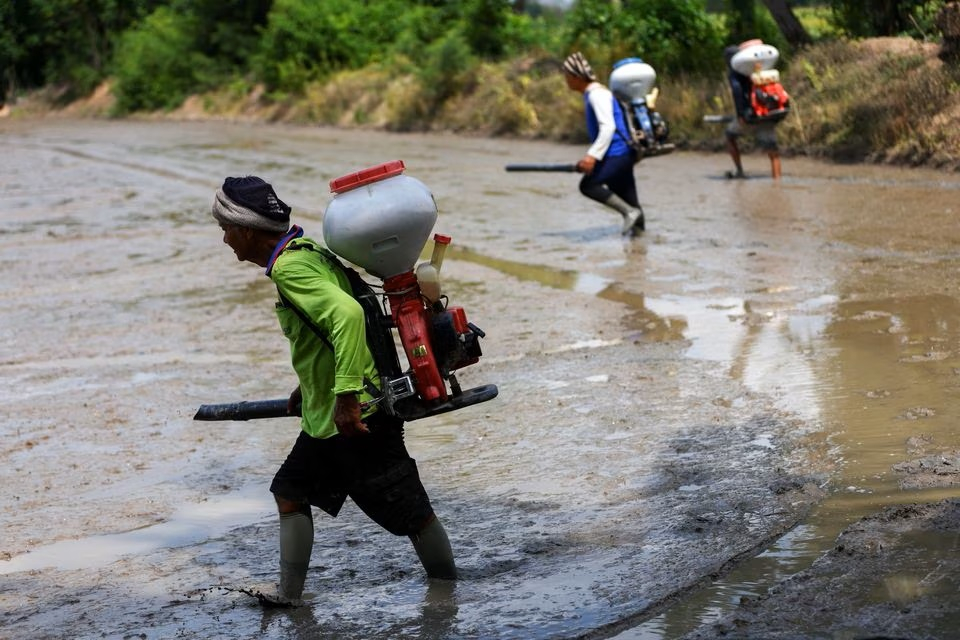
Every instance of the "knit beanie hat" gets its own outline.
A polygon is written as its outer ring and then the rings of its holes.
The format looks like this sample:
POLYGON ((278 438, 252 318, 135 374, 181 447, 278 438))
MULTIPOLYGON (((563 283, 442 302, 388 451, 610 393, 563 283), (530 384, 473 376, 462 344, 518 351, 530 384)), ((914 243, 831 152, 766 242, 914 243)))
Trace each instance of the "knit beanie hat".
POLYGON ((212 208, 212 215, 219 222, 265 231, 283 233, 289 229, 291 208, 279 199, 271 185, 255 175, 239 178, 230 177, 226 178, 221 188, 217 190, 212 208))

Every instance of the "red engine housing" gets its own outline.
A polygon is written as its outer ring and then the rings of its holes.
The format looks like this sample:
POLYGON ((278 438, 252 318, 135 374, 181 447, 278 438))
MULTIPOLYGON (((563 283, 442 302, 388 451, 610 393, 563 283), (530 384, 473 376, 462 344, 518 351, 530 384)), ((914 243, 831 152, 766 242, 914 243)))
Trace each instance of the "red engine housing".
POLYGON ((476 363, 481 355, 479 339, 484 333, 467 321, 466 313, 462 307, 443 308, 438 304, 431 305, 423 296, 415 274, 411 271, 384 280, 384 291, 389 302, 392 321, 399 335, 402 346, 412 371, 415 389, 422 400, 429 403, 447 401, 453 395, 459 395, 461 391, 453 374, 455 370, 476 363), (449 380, 451 391, 447 385, 449 380))
POLYGON ((446 384, 441 376, 433 350, 430 333, 431 325, 430 312, 426 306, 415 274, 411 271, 406 273, 388 278, 384 281, 384 291, 388 299, 393 322, 414 375, 416 389, 424 401, 447 400, 446 384))

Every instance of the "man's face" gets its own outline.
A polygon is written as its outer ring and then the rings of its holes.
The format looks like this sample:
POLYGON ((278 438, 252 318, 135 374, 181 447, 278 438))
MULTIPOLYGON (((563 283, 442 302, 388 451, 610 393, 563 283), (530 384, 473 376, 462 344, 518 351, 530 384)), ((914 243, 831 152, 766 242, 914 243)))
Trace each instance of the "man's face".
POLYGON ((252 234, 249 229, 235 225, 221 222, 220 227, 223 231, 223 242, 229 246, 235 253, 239 261, 252 261, 250 249, 252 240, 252 234))
POLYGON ((586 83, 585 83, 578 77, 568 73, 564 72, 563 74, 567 85, 571 90, 582 91, 586 83))

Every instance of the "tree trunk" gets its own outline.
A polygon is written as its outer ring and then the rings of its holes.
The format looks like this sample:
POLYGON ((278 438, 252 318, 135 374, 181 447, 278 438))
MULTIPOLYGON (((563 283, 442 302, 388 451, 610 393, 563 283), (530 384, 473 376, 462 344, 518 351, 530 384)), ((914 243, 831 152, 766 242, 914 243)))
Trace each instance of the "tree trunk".
POLYGON ((940 59, 946 62, 957 64, 960 60, 960 2, 954 1, 949 1, 942 6, 936 17, 936 25, 941 30, 943 39, 939 55, 940 59))
POLYGON ((791 9, 787 0, 762 0, 789 44, 795 47, 800 47, 811 43, 812 39, 791 9))

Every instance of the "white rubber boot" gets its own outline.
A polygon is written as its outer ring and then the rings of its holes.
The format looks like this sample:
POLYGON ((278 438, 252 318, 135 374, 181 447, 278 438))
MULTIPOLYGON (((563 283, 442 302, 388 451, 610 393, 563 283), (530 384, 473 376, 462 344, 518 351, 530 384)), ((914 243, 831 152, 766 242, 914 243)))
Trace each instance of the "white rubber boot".
POLYGON ((622 235, 632 235, 641 232, 645 229, 645 224, 644 215, 642 209, 633 207, 615 194, 611 194, 603 204, 619 212, 623 217, 623 223, 621 231, 622 235))

